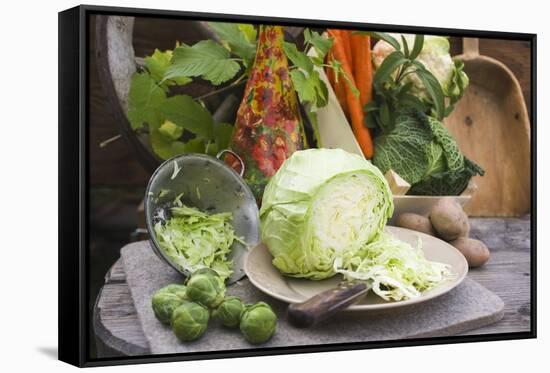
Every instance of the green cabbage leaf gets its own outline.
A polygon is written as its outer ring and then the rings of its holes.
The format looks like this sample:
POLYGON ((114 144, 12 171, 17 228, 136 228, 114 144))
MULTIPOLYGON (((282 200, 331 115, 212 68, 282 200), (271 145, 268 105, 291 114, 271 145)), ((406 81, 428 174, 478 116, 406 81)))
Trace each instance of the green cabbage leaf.
POLYGON ((466 188, 471 177, 484 174, 484 170, 479 166, 465 157, 461 152, 456 141, 440 121, 415 109, 406 109, 397 115, 393 128, 381 132, 374 140, 375 151, 372 162, 384 173, 391 169, 412 185, 407 194, 416 195, 458 195, 466 188))

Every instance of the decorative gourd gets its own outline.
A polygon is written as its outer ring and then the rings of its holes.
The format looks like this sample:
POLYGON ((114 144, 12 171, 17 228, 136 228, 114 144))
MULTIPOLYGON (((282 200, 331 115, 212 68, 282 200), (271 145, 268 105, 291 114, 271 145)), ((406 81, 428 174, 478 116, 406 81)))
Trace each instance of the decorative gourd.
MULTIPOLYGON (((297 96, 290 77, 287 58, 283 50, 284 33, 281 26, 267 26, 261 25, 259 32, 257 50, 254 64, 252 66, 242 101, 238 110, 230 147, 235 152, 243 159, 245 166, 244 179, 250 187, 256 198, 260 202, 266 184, 288 157, 297 150, 304 149, 306 143, 302 120, 300 115, 297 96)), ((231 156, 227 156, 226 160, 235 170, 239 171, 240 164, 231 156)))

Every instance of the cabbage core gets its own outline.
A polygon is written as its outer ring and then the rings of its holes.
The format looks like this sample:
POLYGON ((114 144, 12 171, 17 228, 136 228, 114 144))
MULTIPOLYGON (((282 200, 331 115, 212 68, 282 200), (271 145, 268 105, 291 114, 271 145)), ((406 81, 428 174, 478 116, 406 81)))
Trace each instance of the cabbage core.
POLYGON ((306 237, 305 244, 309 242, 322 250, 331 250, 337 253, 349 250, 355 250, 371 240, 378 232, 382 215, 373 212, 380 212, 380 207, 384 206, 384 195, 378 191, 378 187, 371 180, 372 176, 361 173, 352 173, 336 177, 322 186, 312 202, 310 219, 307 225, 310 229, 311 237, 306 237))

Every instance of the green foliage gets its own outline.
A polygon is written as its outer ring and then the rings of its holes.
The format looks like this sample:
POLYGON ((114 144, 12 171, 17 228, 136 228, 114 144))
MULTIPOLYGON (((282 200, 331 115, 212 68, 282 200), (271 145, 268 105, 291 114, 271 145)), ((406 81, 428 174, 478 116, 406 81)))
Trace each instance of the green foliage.
POLYGON ((372 162, 384 173, 391 169, 398 173, 401 177, 411 184, 414 184, 420 181, 424 175, 426 167, 421 167, 428 164, 428 154, 424 149, 429 145, 433 138, 429 130, 427 130, 424 124, 416 119, 413 115, 400 115, 396 120, 396 124, 393 130, 382 133, 374 139, 375 150, 372 162))
POLYGON ((166 99, 166 95, 164 91, 147 72, 143 72, 134 74, 132 79, 129 94, 129 101, 128 118, 133 129, 140 129, 146 124, 156 127, 160 126, 161 121, 159 109, 166 99))
MULTIPOLYGON (((212 40, 202 40, 193 45, 177 44, 174 50, 161 51, 156 48, 152 55, 144 57, 145 68, 133 76, 130 87, 128 109, 128 118, 133 129, 149 134, 152 149, 158 157, 165 160, 182 153, 197 152, 214 155, 220 150, 228 147, 234 126, 226 123, 215 123, 211 114, 200 101, 187 95, 175 94, 172 88, 190 83, 195 78, 201 78, 217 86, 233 80, 240 81, 247 76, 254 61, 256 47, 257 31, 253 25, 232 23, 210 22, 209 26, 217 35, 219 42, 212 40), (242 74, 236 78, 241 70, 242 74)), ((313 48, 318 56, 311 57, 298 50, 295 44, 285 42, 283 48, 292 64, 291 77, 300 100, 306 109, 309 118, 315 119, 315 110, 326 105, 328 100, 328 90, 315 68, 323 68, 325 54, 331 49, 332 40, 306 28, 304 35, 306 48, 313 48)), ((335 63, 334 67, 338 74, 342 68, 335 63)))
POLYGON ((210 113, 201 105, 188 95, 177 95, 166 99, 160 109, 160 111, 164 118, 176 124, 176 125, 193 133, 198 137, 206 139, 213 139, 213 119, 210 113))
POLYGON ((373 163, 384 173, 392 169, 412 185, 409 194, 420 195, 458 195, 465 189, 471 177, 478 174, 483 175, 484 171, 477 165, 464 157, 454 139, 440 121, 419 111, 410 109, 397 116, 393 127, 377 136, 374 141, 375 149, 373 163))
POLYGON ((244 66, 251 66, 254 60, 256 49, 256 35, 254 27, 251 25, 243 25, 234 23, 212 22, 207 23, 217 34, 222 44, 227 50, 243 59, 244 66), (252 33, 250 29, 254 30, 252 33))
MULTIPOLYGON (((173 53, 172 49, 162 52, 156 48, 154 52, 151 56, 146 56, 144 59, 145 65, 151 76, 155 81, 162 81, 167 69, 170 65, 173 53)), ((173 80, 167 80, 163 82, 162 87, 166 88, 173 85, 184 85, 191 82, 193 80, 188 77, 180 77, 173 80)))
POLYGON ((257 36, 257 32, 253 24, 238 24, 238 27, 240 31, 244 34, 245 38, 248 42, 255 43, 256 43, 257 36))
POLYGON ((283 49, 286 55, 296 67, 303 70, 307 73, 311 73, 313 71, 314 65, 310 58, 303 52, 298 50, 295 44, 288 42, 283 42, 283 49))
POLYGON ((326 105, 328 98, 328 91, 325 83, 321 81, 319 73, 316 71, 312 71, 308 76, 302 71, 294 68, 290 73, 294 86, 298 94, 300 101, 310 103, 312 107, 312 111, 316 111, 318 108, 326 105))
POLYGON ((253 62, 255 52, 256 32, 253 26, 227 23, 212 23, 211 26, 220 38, 220 44, 210 40, 201 41, 192 46, 176 45, 175 49, 162 52, 156 48, 153 54, 144 58, 146 68, 133 76, 130 88, 128 117, 133 129, 148 132, 153 151, 160 159, 168 159, 178 154, 196 152, 214 155, 221 149, 227 148, 234 127, 225 123, 215 123, 211 113, 198 101, 187 95, 178 94, 170 95, 172 86, 180 86, 190 83, 195 76, 209 81, 214 85, 219 85, 233 78, 241 69, 240 60, 246 66, 253 62), (242 59, 234 58, 233 54, 242 59))
POLYGON ((206 80, 210 81, 213 85, 219 85, 235 77, 241 68, 235 59, 230 56, 230 52, 225 48, 219 44, 211 40, 203 40, 192 46, 188 46, 184 44, 174 50, 171 66, 168 69, 164 77, 166 79, 172 79, 182 77, 201 77, 206 80))
POLYGON ((366 35, 370 36, 373 38, 384 41, 391 45, 396 51, 400 51, 401 50, 401 46, 399 42, 392 36, 390 34, 378 32, 354 31, 353 34, 366 35))
POLYGON ((369 108, 369 114, 367 120, 367 125, 372 128, 376 128, 379 124, 388 124, 379 118, 381 111, 388 109, 393 112, 412 107, 427 113, 441 120, 453 110, 453 106, 463 94, 464 90, 468 84, 468 78, 463 71, 463 64, 459 61, 453 62, 449 54, 449 48, 448 41, 443 37, 415 35, 413 40, 411 35, 400 35, 400 42, 391 35, 383 33, 366 33, 385 42, 380 48, 378 43, 375 47, 378 56, 385 56, 379 62, 375 57, 376 72, 373 79, 374 89, 374 102, 369 108), (412 100, 411 95, 417 98, 412 100))
MULTIPOLYGON (((331 48, 333 43, 332 39, 323 36, 317 32, 306 29, 304 31, 304 40, 305 42, 304 51, 300 51, 294 43, 286 42, 283 43, 283 49, 287 57, 292 63, 290 74, 294 87, 312 125, 317 144, 321 147, 321 141, 317 125, 316 111, 320 108, 326 106, 328 102, 328 88, 325 82, 321 80, 318 70, 326 66, 324 63, 325 56, 331 48), (316 52, 310 55, 306 53, 311 48, 316 52)), ((328 66, 334 68, 338 74, 341 70, 341 65, 328 66)))

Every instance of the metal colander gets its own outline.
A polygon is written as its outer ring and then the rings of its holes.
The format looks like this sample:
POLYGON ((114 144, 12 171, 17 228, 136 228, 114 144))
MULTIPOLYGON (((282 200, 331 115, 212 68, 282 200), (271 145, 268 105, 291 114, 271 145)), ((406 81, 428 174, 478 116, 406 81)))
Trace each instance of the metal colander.
MULTIPOLYGON (((236 235, 242 238, 250 249, 259 244, 259 210, 255 199, 251 191, 242 178, 244 171, 244 165, 241 159, 233 152, 229 150, 222 150, 215 158, 204 154, 186 154, 175 157, 162 163, 152 175, 146 189, 145 198, 145 211, 147 228, 150 238, 151 245, 156 254, 179 272, 188 277, 189 273, 173 263, 160 248, 154 230, 154 226, 158 221, 167 219, 169 215, 169 209, 173 204, 174 199, 182 193, 181 200, 185 205, 210 213, 231 212, 233 216, 232 222, 236 235), (237 173, 220 159, 223 154, 229 152, 241 162, 241 175, 237 173)), ((243 268, 245 257, 247 253, 247 247, 236 241, 232 244, 230 257, 233 262, 233 274, 226 282, 232 283, 245 276, 243 268)))

